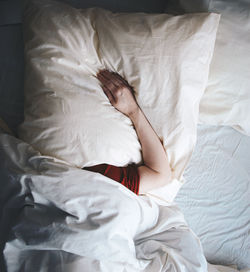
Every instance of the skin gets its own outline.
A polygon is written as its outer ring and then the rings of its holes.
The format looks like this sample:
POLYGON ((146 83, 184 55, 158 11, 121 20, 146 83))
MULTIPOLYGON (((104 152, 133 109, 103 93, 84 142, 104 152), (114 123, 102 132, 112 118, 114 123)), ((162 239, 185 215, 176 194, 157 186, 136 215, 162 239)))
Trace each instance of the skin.
POLYGON ((142 147, 143 164, 138 167, 140 178, 139 194, 143 194, 149 191, 166 185, 172 181, 172 171, 164 148, 159 138, 147 119, 136 100, 133 89, 126 80, 117 73, 105 69, 99 71, 97 75, 103 90, 113 107, 131 119, 142 147))

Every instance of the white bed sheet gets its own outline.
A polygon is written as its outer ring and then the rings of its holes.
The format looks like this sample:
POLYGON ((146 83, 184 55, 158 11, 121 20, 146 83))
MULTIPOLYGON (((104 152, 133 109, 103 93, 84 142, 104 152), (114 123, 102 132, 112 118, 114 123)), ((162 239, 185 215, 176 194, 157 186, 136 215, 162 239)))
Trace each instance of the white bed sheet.
POLYGON ((250 229, 250 137, 244 135, 229 127, 218 126, 198 125, 198 141, 190 163, 185 172, 186 182, 180 190, 175 200, 181 209, 189 225, 195 232, 201 240, 207 260, 212 263, 228 265, 236 263, 239 269, 250 268, 250 237, 249 233, 250 229))

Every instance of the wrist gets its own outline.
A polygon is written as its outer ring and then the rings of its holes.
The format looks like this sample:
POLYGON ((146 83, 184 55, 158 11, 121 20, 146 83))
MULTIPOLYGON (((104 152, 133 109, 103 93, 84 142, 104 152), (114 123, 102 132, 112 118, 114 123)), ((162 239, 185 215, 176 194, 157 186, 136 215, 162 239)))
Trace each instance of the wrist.
POLYGON ((134 119, 135 120, 139 114, 140 113, 140 109, 139 106, 136 108, 128 114, 128 117, 131 119, 132 123, 134 119))

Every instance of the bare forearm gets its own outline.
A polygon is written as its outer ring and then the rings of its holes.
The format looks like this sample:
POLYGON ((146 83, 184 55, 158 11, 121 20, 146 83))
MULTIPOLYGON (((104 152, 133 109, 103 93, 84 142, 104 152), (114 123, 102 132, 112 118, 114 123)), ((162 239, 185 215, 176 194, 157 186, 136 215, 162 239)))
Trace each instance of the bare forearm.
POLYGON ((140 142, 142 147, 142 152, 144 164, 148 167, 157 172, 163 174, 169 174, 171 171, 169 163, 167 156, 158 136, 157 135, 150 124, 142 110, 138 106, 138 110, 130 114, 129 116, 135 128, 140 142))

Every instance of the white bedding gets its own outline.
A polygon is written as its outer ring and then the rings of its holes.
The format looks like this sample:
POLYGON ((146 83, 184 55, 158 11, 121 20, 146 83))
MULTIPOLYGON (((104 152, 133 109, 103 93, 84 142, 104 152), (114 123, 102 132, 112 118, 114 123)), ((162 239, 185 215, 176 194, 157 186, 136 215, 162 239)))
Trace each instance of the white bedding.
MULTIPOLYGON (((188 226, 199 236, 207 260, 212 263, 231 264, 239 264, 239 269, 249 266, 249 238, 247 234, 249 223, 249 196, 249 162, 250 146, 249 139, 229 128, 220 128, 204 126, 199 126, 197 147, 185 174, 187 180, 177 196, 176 202, 185 216, 188 226), (233 188, 237 183, 237 190, 235 195, 233 188)), ((0 135, 0 232, 0 244, 2 249, 3 243, 9 232, 9 223, 14 219, 12 230, 17 235, 19 240, 29 240, 29 245, 23 245, 21 249, 14 248, 14 241, 8 243, 5 248, 4 255, 8 260, 13 260, 8 265, 8 272, 17 271, 53 271, 67 271, 71 272, 82 271, 82 266, 86 266, 84 271, 97 271, 108 267, 108 262, 85 258, 69 251, 75 251, 73 247, 67 251, 48 246, 48 235, 51 240, 50 245, 57 243, 47 230, 59 231, 58 237, 63 234, 73 241, 80 237, 82 228, 81 221, 75 218, 74 225, 69 225, 72 230, 77 224, 78 228, 72 235, 65 227, 65 220, 71 220, 71 215, 56 206, 58 203, 56 197, 60 197, 57 187, 52 184, 56 189, 50 192, 51 187, 44 188, 47 192, 46 196, 41 197, 35 191, 36 187, 32 187, 30 192, 24 189, 32 185, 30 177, 41 178, 37 170, 46 164, 38 165, 44 160, 33 155, 31 160, 28 155, 35 154, 27 145, 7 136, 0 135), (51 202, 47 201, 48 193, 50 193, 51 202), (30 204, 35 201, 35 209, 30 204), (91 263, 93 267, 87 267, 87 263, 91 263), (25 207, 20 211, 20 207, 25 207)), ((0 62, 1 66, 0 89, 1 115, 13 129, 20 123, 22 110, 22 89, 22 62, 21 31, 19 25, 8 25, 0 28, 1 43, 0 62)), ((146 211, 150 211, 149 216, 154 211, 159 211, 156 204, 150 209, 149 204, 155 202, 148 199, 135 200, 132 196, 132 202, 138 205, 136 210, 140 216, 146 211), (145 207, 141 207, 141 203, 146 203, 145 207)), ((172 217, 165 222, 161 217, 160 221, 165 227, 169 226, 171 218, 176 220, 176 225, 184 221, 178 209, 172 204, 168 212, 173 212, 172 217)), ((209 272, 221 271, 232 272, 237 271, 228 267, 209 265, 209 272)), ((72 172, 62 168, 64 175, 68 177, 68 183, 72 184, 79 192, 83 185, 77 186, 70 178, 72 172)), ((95 182, 103 182, 102 178, 94 174, 86 177, 95 177, 95 182)), ((126 196, 131 197, 131 193, 126 190, 119 191, 119 196, 126 191, 126 196)), ((105 178, 105 182, 114 186, 121 187, 105 178)), ((125 214, 126 218, 132 218, 136 212, 125 214)), ((64 194, 72 195, 73 191, 60 190, 64 194)), ((156 251, 154 265, 159 259, 160 254, 156 251)), ((79 213, 83 210, 80 203, 75 211, 79 213)), ((5 272, 2 266, 2 256, 0 256, 0 271, 5 272)), ((50 172, 55 182, 59 176, 50 172)), ((92 191, 88 190, 92 196, 97 188, 92 186, 92 191)), ((65 238, 61 247, 68 244, 65 238)), ((152 233, 159 231, 159 226, 154 229, 152 233)), ((52 160, 46 165, 53 165, 52 160)), ((115 271, 120 271, 117 264, 115 271)), ((113 218, 113 224, 118 215, 113 218)), ((59 172, 59 165, 55 163, 59 172)), ((133 226, 128 225, 132 231, 133 226)), ((144 222, 149 226, 144 217, 144 222)), ((61 206, 65 203, 61 200, 61 206)), ((45 180, 49 181, 48 175, 45 180)), ((84 195, 80 199, 84 200, 84 195)))
MULTIPOLYGON (((64 271, 130 271, 191 271, 207 271, 207 263, 199 240, 186 223, 183 215, 175 204, 167 205, 161 205, 146 196, 139 197, 120 184, 100 174, 70 167, 52 158, 42 156, 27 144, 7 134, 0 134, 0 162, 1 186, 5 186, 6 190, 0 194, 1 200, 5 199, 1 221, 1 231, 8 225, 8 216, 15 218, 8 241, 5 246, 4 253, 8 271, 64 271), (13 215, 8 214, 11 209, 13 215)), ((213 266, 209 265, 209 271, 237 271, 233 269, 218 270, 213 266)))
POLYGON ((250 137, 244 135, 229 127, 218 126, 198 125, 198 140, 189 165, 186 170, 184 175, 186 182, 180 190, 175 200, 178 205, 181 209, 189 225, 200 238, 207 260, 212 263, 218 263, 226 265, 237 264, 240 269, 248 267, 250 270, 250 236, 249 236, 250 224, 250 137))

